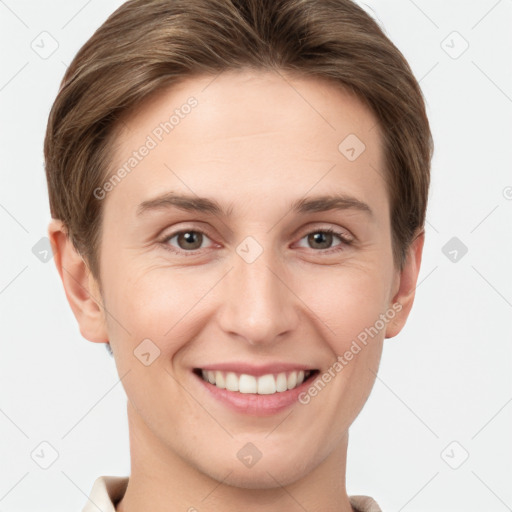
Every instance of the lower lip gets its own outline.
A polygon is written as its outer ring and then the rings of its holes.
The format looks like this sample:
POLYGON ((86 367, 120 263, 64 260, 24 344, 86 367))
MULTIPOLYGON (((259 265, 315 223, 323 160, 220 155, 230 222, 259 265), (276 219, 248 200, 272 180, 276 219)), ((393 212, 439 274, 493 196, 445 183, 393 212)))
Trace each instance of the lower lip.
POLYGON ((298 402, 298 397, 303 391, 309 387, 314 380, 315 375, 311 376, 300 385, 294 389, 267 395, 263 395, 252 393, 243 393, 230 391, 226 389, 222 389, 206 381, 192 371, 194 376, 212 396, 232 410, 249 415, 258 416, 268 416, 279 413, 294 404, 298 402))

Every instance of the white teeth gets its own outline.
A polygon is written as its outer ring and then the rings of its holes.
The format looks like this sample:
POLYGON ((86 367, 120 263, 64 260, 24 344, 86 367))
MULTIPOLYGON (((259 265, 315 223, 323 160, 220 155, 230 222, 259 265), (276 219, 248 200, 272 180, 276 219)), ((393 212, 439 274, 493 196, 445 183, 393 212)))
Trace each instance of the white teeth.
POLYGON ((216 371, 215 374, 215 385, 220 388, 223 389, 226 387, 224 376, 222 372, 218 371, 216 371))
POLYGON ((276 389, 278 392, 282 392, 287 390, 288 389, 287 382, 287 378, 285 373, 281 373, 277 375, 276 384, 276 389))
POLYGON ((225 385, 226 385, 226 389, 230 391, 239 391, 239 380, 235 373, 229 372, 228 372, 226 376, 225 385))
POLYGON ((245 374, 241 374, 239 380, 239 392, 244 393, 257 393, 258 383, 256 377, 249 375, 245 374))
POLYGON ((276 393, 276 381, 273 375, 268 374, 263 376, 259 377, 257 383, 257 394, 272 394, 276 393))
POLYGON ((293 389, 301 384, 311 373, 311 371, 292 371, 288 375, 284 372, 277 374, 268 374, 257 377, 246 374, 237 374, 233 372, 229 372, 202 370, 201 373, 204 380, 220 388, 242 393, 263 394, 269 395, 293 389))

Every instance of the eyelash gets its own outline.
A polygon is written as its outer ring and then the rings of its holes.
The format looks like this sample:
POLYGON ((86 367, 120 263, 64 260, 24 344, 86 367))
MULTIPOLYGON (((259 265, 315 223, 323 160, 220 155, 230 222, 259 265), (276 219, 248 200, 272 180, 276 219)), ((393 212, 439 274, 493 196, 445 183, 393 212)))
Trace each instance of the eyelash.
MULTIPOLYGON (((304 239, 309 235, 319 233, 324 233, 335 235, 343 242, 336 248, 313 250, 315 252, 327 254, 337 253, 345 250, 345 246, 349 246, 353 243, 353 239, 348 239, 344 233, 331 228, 327 228, 323 229, 319 229, 308 232, 300 240, 304 239)), ((185 233, 199 233, 209 238, 211 238, 204 231, 197 229, 184 229, 167 235, 161 240, 159 242, 165 249, 175 254, 187 256, 195 256, 202 249, 197 249, 193 251, 177 250, 167 243, 178 235, 185 233)))

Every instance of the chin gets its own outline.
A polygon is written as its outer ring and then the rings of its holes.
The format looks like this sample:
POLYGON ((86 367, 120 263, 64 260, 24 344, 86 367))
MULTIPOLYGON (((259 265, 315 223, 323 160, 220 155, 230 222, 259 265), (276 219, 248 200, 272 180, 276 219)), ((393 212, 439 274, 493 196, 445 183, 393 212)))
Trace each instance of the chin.
POLYGON ((275 471, 269 463, 268 468, 262 466, 257 472, 254 467, 250 469, 240 468, 232 471, 229 476, 219 475, 215 479, 222 482, 223 484, 242 489, 252 489, 256 490, 281 488, 294 482, 300 479, 302 475, 292 474, 291 467, 287 473, 275 471))
POLYGON ((207 468, 203 465, 198 469, 209 477, 220 482, 225 485, 243 489, 273 489, 292 484, 305 476, 311 469, 313 462, 306 464, 303 457, 298 457, 294 460, 285 454, 277 454, 273 457, 262 457, 256 464, 251 467, 247 467, 237 459, 233 463, 233 460, 226 461, 225 465, 221 462, 213 467, 210 463, 207 468))

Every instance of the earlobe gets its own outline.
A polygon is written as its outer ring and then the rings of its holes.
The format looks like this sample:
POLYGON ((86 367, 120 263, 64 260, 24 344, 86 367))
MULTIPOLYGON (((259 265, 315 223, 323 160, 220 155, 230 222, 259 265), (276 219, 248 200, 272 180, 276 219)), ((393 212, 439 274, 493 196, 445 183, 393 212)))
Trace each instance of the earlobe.
POLYGON ((103 305, 97 284, 84 260, 68 237, 67 230, 62 221, 57 219, 51 219, 48 228, 48 234, 52 247, 55 263, 63 284, 67 299, 78 323, 80 332, 84 338, 92 342, 107 343, 108 339, 103 305))
POLYGON ((403 268, 399 275, 399 279, 398 290, 392 300, 392 304, 400 304, 401 307, 393 319, 386 327, 386 338, 391 338, 397 335, 403 328, 413 305, 421 263, 425 234, 424 230, 420 230, 409 247, 405 263, 403 268))

